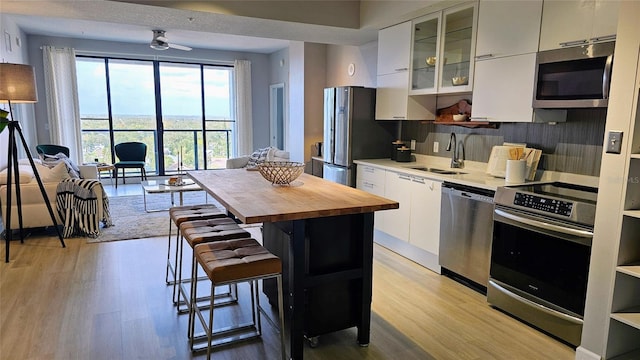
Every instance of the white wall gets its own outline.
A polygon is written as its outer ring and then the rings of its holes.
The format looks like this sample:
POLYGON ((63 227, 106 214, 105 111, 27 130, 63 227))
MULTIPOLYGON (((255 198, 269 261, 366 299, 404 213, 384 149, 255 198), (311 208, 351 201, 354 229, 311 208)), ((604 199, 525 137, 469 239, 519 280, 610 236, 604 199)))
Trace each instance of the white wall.
POLYGON ((327 45, 327 77, 326 81, 327 87, 350 86, 376 87, 377 59, 377 40, 360 46, 349 46, 327 45), (352 76, 348 74, 348 70, 349 64, 354 64, 355 72, 352 76))
POLYGON ((312 152, 311 147, 313 143, 323 141, 324 117, 324 89, 326 85, 327 53, 327 46, 322 44, 305 43, 305 79, 304 83, 305 87, 304 104, 304 123, 305 131, 304 158, 305 162, 311 161, 312 152))
POLYGON ((290 43, 289 52, 289 96, 288 100, 289 114, 289 122, 287 138, 288 140, 288 149, 291 161, 300 162, 304 162, 305 147, 304 120, 305 81, 304 66, 304 51, 305 43, 294 41, 290 43))
MULTIPOLYGON (((19 64, 27 64, 28 52, 26 44, 26 35, 19 29, 17 25, 3 14, 0 14, 0 24, 2 24, 0 36, 0 62, 14 63, 19 64)), ((34 104, 12 104, 15 120, 18 120, 26 141, 31 151, 35 151, 36 139, 36 131, 34 109, 34 104)), ((6 130, 0 134, 0 147, 2 155, 0 155, 0 169, 6 167, 7 159, 8 135, 8 131, 6 130)), ((19 152, 18 157, 23 157, 27 154, 23 151, 22 146, 18 146, 19 152)), ((4 102, 0 107, 8 111, 8 105, 4 102)))

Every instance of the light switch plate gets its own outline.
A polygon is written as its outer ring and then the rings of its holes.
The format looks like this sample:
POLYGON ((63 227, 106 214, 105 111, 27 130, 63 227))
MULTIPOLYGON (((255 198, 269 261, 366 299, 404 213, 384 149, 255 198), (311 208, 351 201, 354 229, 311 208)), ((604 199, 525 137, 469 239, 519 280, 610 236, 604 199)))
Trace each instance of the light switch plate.
POLYGON ((621 153, 621 149, 623 132, 619 131, 610 131, 608 135, 606 150, 606 153, 620 154, 621 153))

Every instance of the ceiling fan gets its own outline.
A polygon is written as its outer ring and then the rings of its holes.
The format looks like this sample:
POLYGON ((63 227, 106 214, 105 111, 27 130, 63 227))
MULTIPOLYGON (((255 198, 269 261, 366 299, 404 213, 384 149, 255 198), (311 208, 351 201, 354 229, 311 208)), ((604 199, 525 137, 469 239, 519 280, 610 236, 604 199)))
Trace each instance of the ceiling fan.
POLYGON ((153 38, 150 44, 150 47, 156 50, 166 50, 170 48, 186 51, 190 51, 193 49, 187 46, 170 43, 168 39, 165 36, 165 30, 153 30, 153 38))

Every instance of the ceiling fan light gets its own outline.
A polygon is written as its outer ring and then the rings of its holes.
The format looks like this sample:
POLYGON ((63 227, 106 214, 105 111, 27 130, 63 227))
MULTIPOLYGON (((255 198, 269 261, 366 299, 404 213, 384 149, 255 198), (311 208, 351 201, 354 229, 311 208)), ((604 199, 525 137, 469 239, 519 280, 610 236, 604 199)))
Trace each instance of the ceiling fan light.
POLYGON ((169 45, 165 42, 157 41, 159 40, 155 40, 150 43, 150 47, 153 49, 158 50, 165 50, 169 49, 169 45))

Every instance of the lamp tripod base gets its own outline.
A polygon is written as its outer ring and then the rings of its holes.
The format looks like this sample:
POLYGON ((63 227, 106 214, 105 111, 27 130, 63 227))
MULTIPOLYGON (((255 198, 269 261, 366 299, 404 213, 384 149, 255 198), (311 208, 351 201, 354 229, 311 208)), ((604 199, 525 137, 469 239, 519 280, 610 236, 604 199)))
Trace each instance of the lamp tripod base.
POLYGON ((10 256, 10 243, 13 239, 13 231, 11 227, 12 208, 11 210, 13 192, 12 189, 15 185, 16 204, 21 243, 24 241, 24 235, 22 219, 22 210, 20 186, 19 176, 17 142, 20 141, 26 153, 44 201, 61 244, 63 248, 66 247, 60 230, 57 223, 54 212, 39 174, 36 168, 18 121, 10 120, 7 125, 9 136, 8 142, 7 181, 6 189, 7 193, 5 233, 5 262, 9 262, 10 256), (15 184, 13 183, 15 177, 15 184))

